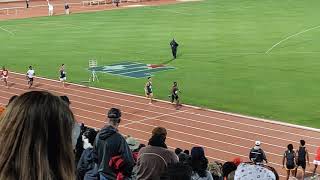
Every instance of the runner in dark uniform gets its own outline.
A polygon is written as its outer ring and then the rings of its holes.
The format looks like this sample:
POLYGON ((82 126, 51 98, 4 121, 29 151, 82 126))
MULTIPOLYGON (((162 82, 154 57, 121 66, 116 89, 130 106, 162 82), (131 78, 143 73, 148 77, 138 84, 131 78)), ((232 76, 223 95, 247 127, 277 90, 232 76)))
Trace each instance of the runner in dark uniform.
MULTIPOLYGON (((303 171, 302 179, 304 179, 305 175, 306 163, 307 160, 309 166, 310 162, 309 164, 309 157, 308 152, 305 146, 305 142, 304 140, 300 140, 300 144, 299 148, 297 152, 297 169, 300 165, 302 167, 303 171)), ((295 176, 297 175, 297 171, 295 171, 295 176)))
POLYGON ((66 75, 65 69, 64 68, 64 64, 62 64, 59 71, 60 71, 60 80, 62 83, 63 89, 65 87, 66 75))
POLYGON ((147 98, 150 98, 150 100, 149 104, 152 104, 153 96, 152 85, 152 81, 151 77, 148 77, 148 81, 145 86, 145 93, 147 98))
POLYGON ((174 81, 173 86, 171 92, 171 103, 175 103, 173 102, 176 101, 176 107, 180 106, 179 95, 178 97, 178 92, 180 92, 176 81, 175 83, 174 81))

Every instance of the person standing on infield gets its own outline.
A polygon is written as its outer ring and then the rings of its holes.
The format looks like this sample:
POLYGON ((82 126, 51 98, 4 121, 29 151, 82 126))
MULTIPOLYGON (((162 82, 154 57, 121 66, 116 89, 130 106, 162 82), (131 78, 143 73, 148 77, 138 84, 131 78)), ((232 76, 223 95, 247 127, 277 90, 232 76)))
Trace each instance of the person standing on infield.
POLYGON ((174 38, 170 43, 171 48, 172 52, 173 58, 176 59, 177 49, 179 45, 175 40, 174 38))
POLYGON ((152 104, 153 96, 152 85, 152 81, 151 77, 148 77, 148 80, 146 84, 144 89, 145 91, 146 97, 149 98, 150 98, 150 100, 149 104, 152 104))
POLYGON ((35 72, 32 67, 33 66, 29 66, 29 70, 28 70, 26 75, 28 82, 29 87, 30 89, 33 84, 35 72))

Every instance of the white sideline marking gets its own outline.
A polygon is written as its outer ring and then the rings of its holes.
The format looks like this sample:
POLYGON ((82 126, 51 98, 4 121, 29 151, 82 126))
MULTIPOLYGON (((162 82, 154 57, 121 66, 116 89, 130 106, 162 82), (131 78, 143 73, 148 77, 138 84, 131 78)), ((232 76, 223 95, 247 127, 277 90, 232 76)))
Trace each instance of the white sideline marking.
POLYGON ((1 29, 6 32, 10 34, 11 35, 15 35, 13 32, 6 29, 0 26, 0 30, 1 29))
MULTIPOLYGON (((227 112, 216 110, 204 108, 199 107, 185 104, 183 104, 183 106, 188 107, 195 109, 199 109, 212 112, 218 113, 231 116, 244 118, 257 121, 273 124, 280 125, 293 128, 297 128, 307 130, 316 132, 320 132, 320 129, 308 127, 304 126, 281 122, 280 121, 264 119, 240 114, 227 112)), ((119 94, 128 96, 135 97, 148 100, 146 97, 132 94, 105 89, 98 88, 94 87, 90 87, 74 83, 69 83, 68 81, 68 84, 80 87, 83 87, 91 89, 119 94)), ((60 81, 42 77, 37 77, 37 78, 49 81, 60 83, 60 81)), ((162 103, 171 104, 170 102, 163 100, 157 99, 153 99, 155 100, 162 103)), ((24 77, 26 75, 24 74, 15 72, 11 72, 12 74, 16 74, 24 77)))
POLYGON ((264 53, 267 54, 274 48, 283 42, 291 38, 299 35, 306 32, 316 29, 320 27, 320 24, 319 26, 313 27, 302 31, 295 34, 289 36, 283 39, 277 43, 275 44, 269 49, 264 53))
MULTIPOLYGON (((242 125, 254 127, 254 128, 267 129, 267 130, 279 132, 289 134, 296 136, 305 137, 312 139, 316 139, 319 140, 320 138, 307 136, 302 134, 294 133, 289 132, 281 130, 271 128, 263 127, 256 125, 244 123, 238 121, 234 121, 222 118, 214 117, 197 113, 189 112, 185 112, 185 113, 208 118, 216 120, 225 121, 242 125)), ((118 100, 122 100, 127 102, 131 102, 137 104, 145 105, 145 103, 141 103, 124 99, 114 97, 110 96, 106 96, 98 94, 85 91, 78 90, 74 89, 71 89, 71 90, 83 93, 91 94, 97 96, 105 97, 118 100)), ((160 106, 152 105, 155 107, 156 107, 168 110, 172 110, 172 109, 160 106)), ((61 86, 51 85, 53 84, 41 83, 48 86, 56 87, 60 87, 61 86)), ((100 100, 90 98, 88 98, 96 101, 100 101, 100 100)), ((23 80, 25 79, 19 78, 15 78, 15 77, 12 79, 19 79, 23 80)), ((146 111, 146 110, 138 108, 136 109, 141 110, 146 111)), ((128 106, 122 105, 123 106, 127 107, 128 106)), ((153 111, 149 111, 147 112, 151 112, 153 111)), ((156 113, 158 112, 154 112, 152 113, 156 113)), ((137 115, 136 115, 134 116, 139 116, 137 115)), ((121 107, 121 104, 120 105, 121 107)))

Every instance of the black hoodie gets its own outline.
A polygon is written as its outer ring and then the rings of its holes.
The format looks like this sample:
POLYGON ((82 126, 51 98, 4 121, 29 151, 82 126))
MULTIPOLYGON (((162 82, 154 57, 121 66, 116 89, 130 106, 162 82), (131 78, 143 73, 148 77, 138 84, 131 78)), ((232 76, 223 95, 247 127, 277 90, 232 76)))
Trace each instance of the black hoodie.
POLYGON ((109 166, 109 162, 112 157, 120 155, 124 161, 125 166, 125 170, 124 175, 130 176, 132 169, 134 165, 134 160, 130 149, 126 141, 122 135, 118 133, 117 129, 109 125, 110 126, 106 126, 102 129, 100 131, 97 135, 96 138, 94 145, 94 149, 97 156, 98 172, 103 174, 106 178, 111 180, 116 179, 116 175, 113 171, 109 166))

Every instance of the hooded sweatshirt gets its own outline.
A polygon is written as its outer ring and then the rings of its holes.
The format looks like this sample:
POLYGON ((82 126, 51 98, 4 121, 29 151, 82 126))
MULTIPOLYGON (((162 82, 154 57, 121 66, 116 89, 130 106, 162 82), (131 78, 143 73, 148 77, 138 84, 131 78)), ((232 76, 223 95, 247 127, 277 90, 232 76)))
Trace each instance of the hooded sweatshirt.
POLYGON ((100 131, 97 135, 95 140, 94 147, 95 153, 97 157, 98 172, 107 178, 111 180, 116 179, 116 174, 113 169, 112 170, 109 166, 109 162, 112 157, 120 155, 124 161, 125 170, 124 175, 129 176, 131 175, 132 169, 134 165, 134 162, 131 151, 126 141, 122 135, 118 133, 117 129, 109 125, 110 126, 106 126, 102 129, 100 131))
POLYGON ((267 161, 266 156, 263 150, 262 150, 260 146, 254 146, 251 150, 249 155, 249 159, 254 162, 258 163, 262 163, 264 161, 262 160, 267 161))

